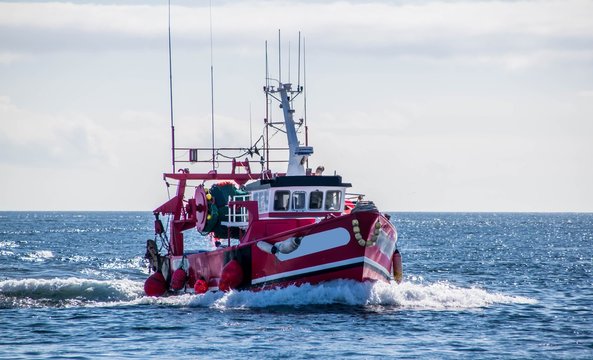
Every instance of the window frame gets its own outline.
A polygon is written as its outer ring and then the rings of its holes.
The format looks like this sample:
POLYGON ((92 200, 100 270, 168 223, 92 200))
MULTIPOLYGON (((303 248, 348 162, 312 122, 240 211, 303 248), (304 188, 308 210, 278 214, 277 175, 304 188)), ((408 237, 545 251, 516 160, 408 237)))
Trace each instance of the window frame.
POLYGON ((326 190, 324 196, 324 204, 323 209, 326 211, 341 211, 342 195, 342 191, 333 189, 331 190, 326 190), (333 205, 330 209, 330 194, 337 194, 337 197, 336 202, 332 200, 331 205, 333 205))
POLYGON ((311 210, 317 211, 319 210, 323 210, 323 208, 324 192, 322 191, 317 189, 309 192, 309 200, 308 209, 311 210), (320 194, 320 196, 319 207, 316 207, 314 208, 310 205, 313 203, 312 198, 314 194, 320 194))
POLYGON ((287 211, 290 209, 291 205, 291 191, 289 190, 276 190, 275 192, 274 190, 273 207, 273 211, 287 211), (277 206, 281 200, 282 204, 284 202, 284 196, 287 195, 288 199, 286 205, 281 208, 277 206), (283 196, 282 200, 278 198, 279 195, 283 196))
POLYGON ((296 211, 302 211, 306 210, 307 206, 307 191, 301 190, 291 191, 291 202, 290 207, 291 205, 291 210, 296 211), (295 200, 295 195, 302 195, 302 206, 298 208, 295 207, 295 204, 298 202, 293 200, 295 200))

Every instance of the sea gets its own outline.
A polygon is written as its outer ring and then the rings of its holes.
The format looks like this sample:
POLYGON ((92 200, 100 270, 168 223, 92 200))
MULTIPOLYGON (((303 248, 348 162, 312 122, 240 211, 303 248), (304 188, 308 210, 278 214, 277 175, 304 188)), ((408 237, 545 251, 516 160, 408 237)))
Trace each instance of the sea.
MULTIPOLYGON (((146 239, 155 237, 151 212, 0 212, 0 359, 142 359, 163 358, 226 359, 593 359, 593 213, 389 213, 399 232, 399 247, 404 263, 404 280, 401 284, 359 283, 343 280, 257 292, 237 291, 158 298, 144 297, 143 282, 149 272, 144 258, 146 239)), ((188 247, 207 248, 213 245, 197 233, 188 237, 188 247)))

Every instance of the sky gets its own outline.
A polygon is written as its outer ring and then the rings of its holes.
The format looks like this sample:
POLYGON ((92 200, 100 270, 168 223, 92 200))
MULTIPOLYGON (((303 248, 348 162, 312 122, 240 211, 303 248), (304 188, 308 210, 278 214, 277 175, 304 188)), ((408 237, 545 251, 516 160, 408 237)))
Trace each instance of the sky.
MULTIPOLYGON (((210 67, 212 58, 214 80, 215 145, 248 147, 251 132, 256 139, 262 128, 265 114, 265 40, 269 41, 270 75, 278 75, 278 29, 282 29, 282 78, 297 81, 298 31, 302 33, 306 57, 307 118, 310 144, 316 149, 309 166, 325 165, 326 173, 337 173, 353 185, 352 192, 363 193, 384 211, 438 211, 593 212, 593 1, 576 0, 484 1, 229 1, 205 1, 173 0, 171 13, 174 120, 177 147, 210 147, 210 67)), ((161 173, 171 171, 167 26, 167 0, 126 0, 122 1, 0 1, 0 210, 152 210, 168 198, 161 173)))

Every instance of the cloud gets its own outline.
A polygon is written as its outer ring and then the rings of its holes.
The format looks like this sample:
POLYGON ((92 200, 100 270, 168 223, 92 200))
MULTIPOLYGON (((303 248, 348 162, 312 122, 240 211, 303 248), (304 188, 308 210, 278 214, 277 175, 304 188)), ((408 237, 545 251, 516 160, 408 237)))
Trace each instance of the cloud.
POLYGON ((150 112, 130 110, 115 114, 111 119, 76 112, 63 112, 55 113, 27 108, 16 104, 7 96, 0 96, 0 118, 4 130, 0 134, 0 171, 3 175, 0 196, 2 209, 63 210, 70 209, 87 210, 108 209, 112 210, 149 209, 167 193, 159 191, 162 187, 160 174, 169 157, 167 151, 170 146, 168 134, 163 134, 162 118, 150 112))
POLYGON ((105 137, 105 131, 86 115, 78 114, 44 114, 20 108, 11 102, 10 98, 0 95, 0 117, 3 121, 3 130, 0 134, 0 163, 9 164, 20 164, 29 166, 48 167, 62 166, 67 167, 107 160, 112 160, 113 156, 107 151, 103 141, 105 137))
MULTIPOLYGON (((261 51, 261 39, 270 38, 275 39, 275 28, 280 27, 287 33, 303 30, 312 45, 320 49, 342 53, 349 52, 435 58, 474 57, 515 69, 527 66, 544 58, 552 60, 569 57, 592 59, 590 49, 593 42, 593 2, 580 0, 558 1, 528 1, 494 2, 490 1, 420 2, 368 2, 360 3, 338 2, 266 2, 260 1, 226 2, 213 8, 214 38, 218 49, 226 47, 247 49, 259 55, 261 51)), ((137 5, 111 5, 56 3, 0 3, 0 42, 6 51, 60 51, 76 49, 96 50, 149 48, 166 40, 167 30, 167 10, 165 6, 137 5)), ((209 45, 209 7, 177 5, 172 8, 174 46, 207 49, 209 45)))
POLYGON ((27 58, 27 55, 21 53, 11 52, 7 52, 0 52, 0 65, 6 65, 23 60, 27 58))
POLYGON ((582 90, 583 91, 580 91, 576 94, 580 97, 587 98, 593 98, 593 90, 582 90))

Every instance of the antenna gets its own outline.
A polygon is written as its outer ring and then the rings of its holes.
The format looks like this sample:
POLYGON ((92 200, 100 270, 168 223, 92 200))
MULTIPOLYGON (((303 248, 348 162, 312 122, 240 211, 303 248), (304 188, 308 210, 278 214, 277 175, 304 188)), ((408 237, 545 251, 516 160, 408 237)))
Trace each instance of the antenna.
MULTIPOLYGON (((303 97, 304 95, 303 103, 304 109, 304 121, 306 132, 307 135, 307 99, 306 92, 307 94, 306 77, 306 48, 305 39, 303 36, 303 80, 304 92, 303 97)), ((308 145, 308 141, 307 140, 306 145, 308 145)))
POLYGON ((299 30, 298 43, 298 63, 297 67, 298 67, 297 75, 298 79, 297 84, 297 91, 300 91, 300 72, 301 54, 301 33, 299 30))
MULTIPOLYGON (((269 77, 268 54, 268 43, 266 39, 265 44, 265 53, 266 75, 266 86, 265 90, 266 98, 265 96, 266 106, 265 105, 266 112, 266 116, 264 120, 265 124, 265 144, 266 156, 265 154, 266 160, 266 169, 269 170, 270 163, 269 162, 269 92, 270 88, 269 83, 269 77)), ((263 169, 263 163, 262 166, 263 169)))
MULTIPOLYGON (((303 88, 304 86, 303 95, 303 108, 304 116, 303 116, 305 131, 305 146, 309 146, 307 118, 307 98, 306 94, 307 90, 306 81, 306 64, 305 39, 303 36, 303 88)), ((309 159, 307 158, 306 162, 306 166, 309 167, 309 159)), ((299 55, 300 53, 300 31, 299 33, 299 55)), ((299 66, 299 83, 300 81, 300 64, 299 66)), ((299 56, 299 62, 300 60, 300 54, 299 56)), ((300 92, 300 87, 298 89, 300 92)))
POLYGON ((210 9, 209 13, 210 29, 210 56, 211 64, 210 68, 211 88, 211 133, 212 155, 212 169, 215 170, 215 147, 214 149, 215 144, 214 139, 215 139, 214 132, 214 96, 213 63, 213 42, 212 19, 212 0, 210 0, 210 9))
POLYGON ((172 165, 173 173, 175 173, 175 141, 174 128, 173 105, 173 99, 172 76, 172 66, 171 43, 171 1, 169 0, 168 3, 168 46, 169 68, 169 79, 170 101, 170 113, 171 135, 171 139, 172 165))
POLYGON ((252 137, 252 107, 250 102, 249 107, 249 121, 250 139, 250 146, 254 145, 253 144, 252 137))
POLYGON ((280 84, 281 82, 281 73, 282 75, 281 68, 281 37, 280 28, 278 31, 278 48, 279 66, 279 78, 278 80, 280 84))
POLYGON ((266 87, 269 87, 269 74, 268 55, 268 43, 266 39, 265 44, 265 75, 266 87))

